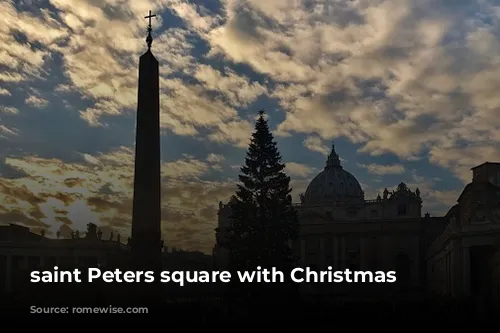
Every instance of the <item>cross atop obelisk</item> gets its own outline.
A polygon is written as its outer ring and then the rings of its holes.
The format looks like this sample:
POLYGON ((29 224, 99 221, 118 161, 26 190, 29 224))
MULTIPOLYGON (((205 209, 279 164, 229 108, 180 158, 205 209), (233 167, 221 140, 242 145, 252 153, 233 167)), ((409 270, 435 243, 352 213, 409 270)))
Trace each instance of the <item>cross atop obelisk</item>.
POLYGON ((149 22, 147 30, 148 31, 148 35, 146 39, 147 45, 148 45, 148 49, 150 49, 152 44, 153 39, 151 35, 152 27, 151 23, 151 19, 154 17, 156 17, 156 14, 152 14, 151 10, 150 9, 149 14, 150 15, 143 17, 149 19, 149 22))

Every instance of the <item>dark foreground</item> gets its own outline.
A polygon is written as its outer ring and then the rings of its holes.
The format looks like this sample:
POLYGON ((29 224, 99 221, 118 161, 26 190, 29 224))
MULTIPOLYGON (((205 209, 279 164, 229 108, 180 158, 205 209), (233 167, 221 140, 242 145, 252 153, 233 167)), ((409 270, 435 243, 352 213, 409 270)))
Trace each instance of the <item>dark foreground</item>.
POLYGON ((448 299, 428 298, 416 301, 403 299, 376 301, 343 301, 330 296, 327 300, 318 298, 312 299, 278 300, 274 299, 247 301, 212 297, 208 298, 170 300, 169 302, 152 302, 140 304, 134 301, 106 302, 91 303, 81 297, 63 303, 46 298, 42 300, 38 297, 24 298, 2 295, 0 302, 2 308, 3 318, 27 317, 33 319, 23 322, 19 322, 22 326, 37 323, 47 316, 46 312, 54 312, 54 307, 66 307, 69 313, 57 314, 58 320, 64 321, 64 318, 76 316, 82 319, 91 313, 99 312, 99 321, 105 322, 109 320, 117 323, 146 321, 151 324, 158 322, 168 322, 169 325, 196 326, 200 325, 206 329, 216 329, 220 331, 246 331, 256 328, 264 329, 269 328, 294 328, 298 329, 328 327, 332 329, 338 325, 344 329, 357 327, 361 328, 408 329, 419 327, 433 329, 437 326, 444 328, 451 326, 473 325, 473 329, 500 322, 498 314, 491 306, 479 305, 472 300, 462 301, 448 299))

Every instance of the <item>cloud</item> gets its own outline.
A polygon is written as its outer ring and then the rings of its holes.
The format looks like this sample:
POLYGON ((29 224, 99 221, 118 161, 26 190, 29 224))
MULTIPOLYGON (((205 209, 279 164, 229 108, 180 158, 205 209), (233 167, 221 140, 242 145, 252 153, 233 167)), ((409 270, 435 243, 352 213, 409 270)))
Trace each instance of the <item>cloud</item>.
POLYGON ((44 67, 47 60, 51 58, 52 52, 57 46, 57 43, 63 40, 68 35, 68 31, 55 19, 52 17, 51 12, 46 9, 42 8, 39 15, 35 15, 27 11, 17 11, 14 6, 14 1, 8 0, 0 3, 0 10, 2 13, 4 23, 0 29, 0 65, 3 69, 0 75, 0 82, 13 83, 17 83, 46 75, 47 73, 44 67), (27 38, 25 42, 16 42, 15 32, 27 38), (46 46, 42 50, 35 44, 42 44, 46 46))
MULTIPOLYGON (((222 57, 234 63, 248 65, 255 71, 264 75, 275 83, 271 94, 285 111, 285 120, 280 123, 277 130, 282 135, 301 133, 312 135, 306 145, 309 149, 326 154, 326 148, 313 144, 339 136, 346 136, 353 142, 361 145, 360 151, 378 156, 390 152, 404 159, 415 160, 428 151, 459 147, 463 141, 475 146, 487 138, 491 144, 500 142, 498 131, 498 113, 500 102, 496 93, 500 83, 498 55, 500 29, 498 8, 490 3, 477 1, 451 3, 410 0, 406 1, 335 1, 305 2, 275 1, 267 3, 255 0, 245 1, 232 0, 224 3, 224 17, 203 15, 201 8, 186 1, 175 1, 174 10, 190 27, 210 44, 210 56, 222 57), (469 13, 481 13, 474 16, 469 13)), ((435 155, 431 161, 439 165, 446 164, 446 156, 435 155)))
POLYGON ((211 163, 220 163, 224 161, 225 161, 225 159, 223 155, 221 155, 210 153, 212 154, 209 154, 206 160, 211 163))
POLYGON ((9 114, 14 115, 19 113, 19 110, 17 108, 10 106, 8 106, 0 105, 0 113, 7 114, 9 114))
POLYGON ((0 124, 0 139, 9 139, 10 137, 19 135, 18 129, 14 128, 9 128, 4 125, 0 124))
POLYGON ((359 166, 366 169, 369 173, 377 175, 395 174, 399 174, 403 173, 405 169, 403 165, 399 164, 391 165, 369 164, 368 165, 364 164, 358 164, 358 166, 359 166))
POLYGON ((11 96, 11 95, 10 91, 4 88, 0 88, 0 95, 5 96, 11 96))
POLYGON ((226 68, 223 73, 218 71, 211 67, 206 65, 199 65, 194 74, 194 77, 204 84, 208 90, 215 91, 225 95, 227 103, 236 107, 241 106, 245 106, 254 101, 260 96, 267 93, 267 89, 257 82, 250 82, 246 79, 230 69, 226 68))
MULTIPOLYGON (((0 178, 0 193, 4 198, 0 204, 0 221, 21 224, 37 229, 48 228, 50 236, 60 229, 84 231, 89 221, 96 223, 102 228, 120 233, 124 240, 130 234, 133 190, 133 161, 132 148, 121 147, 109 153, 94 156, 86 155, 79 163, 65 163, 57 159, 45 159, 34 156, 19 158, 7 158, 5 164, 23 173, 22 177, 8 180, 0 178)), ((163 223, 162 228, 168 246, 200 250, 210 252, 214 243, 214 229, 217 223, 218 201, 227 201, 235 189, 235 182, 225 182, 203 181, 197 180, 200 175, 210 170, 210 165, 187 156, 179 160, 163 163, 162 168, 162 219, 163 223)))
MULTIPOLYGON (((92 103, 80 110, 80 117, 93 127, 109 126, 108 117, 128 116, 136 108, 137 96, 137 58, 145 49, 144 21, 140 20, 142 13, 150 9, 161 11, 169 1, 126 1, 101 3, 83 0, 74 1, 64 0, 52 0, 51 4, 57 13, 44 8, 44 20, 37 19, 53 28, 48 33, 54 37, 38 39, 42 45, 36 66, 43 67, 42 55, 51 56, 56 54, 61 57, 64 75, 70 82, 58 84, 55 89, 58 93, 76 91, 92 103), (64 43, 54 43, 63 38, 64 43)), ((179 135, 198 136, 200 129, 211 131, 207 138, 215 142, 242 145, 248 141, 249 123, 239 117, 237 111, 221 101, 236 105, 247 105, 262 94, 266 93, 266 89, 229 69, 220 72, 208 65, 196 64, 192 33, 184 28, 168 27, 166 30, 159 15, 153 24, 154 34, 153 51, 161 64, 162 86, 162 127, 179 135), (176 76, 187 75, 199 80, 200 84, 184 85, 176 76), (192 96, 197 96, 196 100, 191 100, 192 96), (217 92, 213 97, 210 92, 217 92)), ((27 38, 34 40, 39 34, 33 30, 26 29, 27 38)), ((7 6, 13 17, 17 13, 10 2, 7 6)), ((27 101, 41 105, 32 96, 27 101)), ((178 9, 183 11, 183 5, 179 4, 178 9)))
POLYGON ((286 171, 289 175, 293 177, 297 177, 301 178, 309 176, 311 174, 316 171, 316 168, 303 164, 296 163, 294 162, 290 162, 286 163, 286 171))
POLYGON ((48 100, 42 98, 34 95, 30 95, 29 97, 25 99, 25 103, 33 107, 40 108, 44 108, 49 104, 48 100))
POLYGON ((451 170, 466 184, 472 181, 472 175, 470 169, 486 161, 496 161, 500 160, 500 150, 497 146, 493 145, 489 142, 484 142, 476 145, 472 145, 464 147, 456 147, 450 146, 446 147, 433 147, 430 151, 429 156, 429 160, 441 166, 451 170))
MULTIPOLYGON (((3 69, 0 75, 0 82, 15 83, 36 79, 48 80, 53 69, 49 65, 60 59, 63 77, 68 81, 57 84, 54 88, 55 93, 78 92, 87 102, 79 105, 81 118, 93 127, 109 127, 109 117, 129 116, 136 109, 137 95, 137 60, 139 55, 145 51, 143 14, 151 8, 161 14, 168 6, 189 15, 189 7, 174 1, 116 1, 99 2, 83 0, 50 0, 50 7, 41 8, 38 15, 27 10, 23 11, 15 8, 22 5, 10 0, 0 4, 5 23, 0 30, 0 65, 3 69)), ((153 24, 154 34, 153 50, 161 65, 162 85, 162 127, 179 135, 200 136, 200 131, 209 130, 208 139, 218 143, 225 143, 243 146, 247 141, 251 126, 245 119, 241 119, 232 107, 245 106, 267 92, 266 88, 229 68, 220 71, 207 64, 203 64, 194 56, 196 37, 191 31, 180 27, 165 27, 160 14, 153 24), (200 83, 178 87, 178 75, 188 75, 200 83), (198 96, 192 105, 186 96, 198 96), (187 112, 179 109, 189 105, 187 112), (214 105, 207 109, 206 105, 214 105)), ((26 104, 39 108, 48 106, 51 98, 34 94, 26 97, 26 104)), ((202 19, 193 25, 202 31, 211 25, 202 19)), ((0 96, 10 95, 10 89, 1 87, 0 96)))
POLYGON ((169 177, 183 179, 196 179, 206 172, 210 169, 210 165, 202 161, 197 160, 191 156, 185 156, 184 159, 171 162, 167 162, 162 165, 162 175, 169 177))
POLYGON ((187 85, 179 79, 162 79, 161 84, 167 96, 161 100, 161 104, 163 112, 162 125, 166 128, 168 128, 178 135, 187 135, 194 136, 199 135, 199 130, 202 128, 211 132, 206 136, 212 142, 233 144, 239 147, 247 147, 253 127, 253 124, 248 120, 242 120, 239 116, 236 110, 220 100, 212 97, 203 86, 197 84, 187 85))
POLYGON ((303 141, 303 145, 308 149, 312 151, 318 152, 326 156, 330 153, 330 149, 325 145, 324 146, 323 141, 321 138, 314 136, 310 137, 308 137, 303 141))

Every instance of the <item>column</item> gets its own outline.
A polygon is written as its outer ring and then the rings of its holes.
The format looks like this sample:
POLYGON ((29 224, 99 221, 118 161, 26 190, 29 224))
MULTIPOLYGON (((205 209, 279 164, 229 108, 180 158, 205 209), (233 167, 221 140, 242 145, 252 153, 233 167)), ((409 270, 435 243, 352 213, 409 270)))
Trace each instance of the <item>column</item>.
POLYGON ((371 264, 370 259, 368 255, 369 250, 373 251, 370 240, 370 234, 366 235, 361 234, 363 235, 359 237, 359 244, 360 242, 359 251, 359 258, 360 256, 359 269, 362 270, 369 270, 373 268, 369 267, 371 264))
POLYGON ((461 294, 461 285, 459 284, 460 280, 459 277, 457 280, 457 275, 461 272, 456 269, 460 269, 461 265, 460 264, 460 260, 462 260, 462 257, 460 252, 461 248, 460 249, 459 241, 455 240, 453 242, 453 247, 451 253, 451 276, 452 282, 451 280, 452 293, 453 297, 462 295, 461 294))
POLYGON ((320 237, 319 242, 319 265, 320 269, 326 268, 325 267, 325 241, 324 237, 320 237))
MULTIPOLYGON (((291 252, 292 256, 295 256, 296 254, 294 246, 294 243, 290 238, 287 242, 287 244, 291 252)), ((163 259, 163 248, 162 250, 162 261, 163 259)))
POLYGON ((12 291, 12 256, 9 254, 7 254, 6 261, 6 276, 5 287, 5 291, 8 292, 12 291))
POLYGON ((338 235, 333 235, 333 239, 332 243, 333 249, 333 256, 334 260, 333 267, 334 270, 338 270, 339 266, 339 259, 340 261, 339 253, 338 248, 339 250, 339 239, 338 235))
POLYGON ((301 255, 300 253, 301 263, 303 265, 305 265, 306 255, 306 241, 305 239, 301 239, 300 241, 301 247, 300 245, 301 255))
POLYGON ((453 260, 453 254, 451 251, 449 254, 449 293, 452 297, 454 294, 454 274, 453 267, 454 269, 453 260))
POLYGON ((468 247, 464 247, 462 248, 463 254, 463 288, 464 296, 469 296, 471 291, 470 272, 470 248, 468 247))
POLYGON ((341 239, 340 245, 341 261, 340 267, 341 269, 345 269, 347 268, 346 257, 347 253, 346 242, 346 236, 342 234, 341 239))
POLYGON ((446 253, 445 258, 444 256, 445 262, 445 295, 449 295, 450 293, 450 282, 449 257, 449 253, 446 253))

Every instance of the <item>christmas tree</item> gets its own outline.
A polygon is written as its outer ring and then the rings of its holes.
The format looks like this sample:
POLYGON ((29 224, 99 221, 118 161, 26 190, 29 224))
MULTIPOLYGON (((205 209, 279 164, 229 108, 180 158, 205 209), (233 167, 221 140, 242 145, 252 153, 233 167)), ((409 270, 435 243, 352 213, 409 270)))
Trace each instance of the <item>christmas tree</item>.
MULTIPOLYGON (((239 176, 240 183, 236 193, 230 203, 232 210, 231 219, 232 223, 230 237, 230 263, 233 270, 244 270, 253 271, 258 267, 270 269, 274 267, 283 271, 287 280, 289 276, 288 271, 296 264, 289 243, 298 237, 299 229, 298 216, 292 205, 290 179, 284 171, 285 167, 267 122, 264 111, 260 111, 248 150, 244 165, 239 176)), ((274 284, 273 288, 279 288, 278 284, 274 284)))

